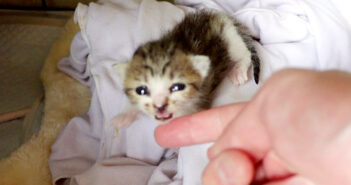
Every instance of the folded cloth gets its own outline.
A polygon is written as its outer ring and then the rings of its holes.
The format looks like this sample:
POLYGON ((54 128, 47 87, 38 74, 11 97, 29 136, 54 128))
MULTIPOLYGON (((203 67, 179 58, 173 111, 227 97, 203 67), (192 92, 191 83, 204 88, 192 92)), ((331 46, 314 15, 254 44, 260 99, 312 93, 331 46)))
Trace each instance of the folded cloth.
MULTIPOLYGON (((126 174, 131 174, 132 180, 136 178, 132 172, 136 171, 136 160, 146 163, 151 167, 143 167, 137 172, 151 175, 150 170, 155 168, 165 156, 166 150, 158 145, 155 141, 153 133, 156 123, 144 115, 130 127, 120 129, 118 135, 111 122, 112 118, 120 112, 127 100, 119 81, 112 69, 112 65, 118 62, 125 62, 131 57, 136 47, 147 40, 157 39, 162 33, 168 30, 183 18, 185 9, 177 7, 165 2, 157 2, 152 0, 132 1, 115 0, 110 2, 92 3, 88 6, 79 4, 75 12, 75 18, 82 31, 76 35, 71 46, 71 56, 60 61, 58 67, 78 80, 91 87, 92 95, 91 106, 86 114, 72 119, 63 130, 52 147, 52 152, 49 163, 54 183, 61 179, 74 177, 71 183, 87 182, 80 180, 86 177, 93 177, 91 168, 96 169, 103 169, 107 165, 100 165, 106 160, 111 158, 126 157, 124 167, 128 172, 117 175, 112 172, 115 182, 109 178, 103 184, 129 184, 120 179, 126 179, 126 174)), ((145 182, 137 181, 131 181, 137 184, 145 184, 145 182)), ((109 166, 108 169, 116 169, 109 166)), ((90 181, 93 185, 96 181, 90 181)))
MULTIPOLYGON (((143 116, 129 127, 120 129, 117 134, 111 122, 112 118, 122 111, 127 99, 124 94, 119 80, 112 70, 114 64, 128 61, 137 47, 144 42, 156 39, 169 30, 184 17, 184 14, 197 8, 215 9, 236 16, 239 21, 248 26, 252 34, 258 41, 256 45, 262 60, 261 74, 260 78, 263 83, 273 72, 286 67, 297 67, 321 70, 332 69, 351 71, 351 38, 348 25, 343 16, 334 6, 332 1, 326 0, 315 1, 311 0, 298 0, 294 1, 276 0, 175 0, 176 6, 166 2, 157 2, 153 0, 105 0, 98 3, 90 3, 89 6, 79 4, 75 12, 75 19, 82 31, 76 35, 72 43, 70 57, 62 59, 59 63, 60 69, 91 88, 92 94, 91 106, 86 114, 73 118, 61 132, 52 148, 52 152, 49 163, 54 183, 61 179, 71 179, 71 184, 129 185, 150 184, 174 184, 194 185, 201 184, 200 177, 203 169, 207 162, 206 149, 210 144, 180 148, 178 157, 174 151, 161 148, 155 141, 153 134, 156 124, 151 118, 143 116)), ((223 105, 228 103, 249 100, 258 88, 252 80, 238 88, 231 84, 228 80, 224 80, 213 106, 223 105)))
POLYGON ((348 48, 351 46, 350 37, 350 28, 345 15, 350 15, 349 10, 351 3, 343 3, 344 8, 340 10, 341 0, 319 0, 321 1, 305 0, 288 1, 278 0, 237 0, 233 1, 225 0, 176 0, 175 2, 179 4, 193 6, 201 8, 209 8, 220 9, 228 13, 233 15, 248 27, 253 35, 258 38, 262 47, 261 53, 265 61, 263 76, 268 78, 273 72, 285 67, 295 67, 310 68, 319 70, 334 69, 350 71, 350 61, 351 53, 348 48))

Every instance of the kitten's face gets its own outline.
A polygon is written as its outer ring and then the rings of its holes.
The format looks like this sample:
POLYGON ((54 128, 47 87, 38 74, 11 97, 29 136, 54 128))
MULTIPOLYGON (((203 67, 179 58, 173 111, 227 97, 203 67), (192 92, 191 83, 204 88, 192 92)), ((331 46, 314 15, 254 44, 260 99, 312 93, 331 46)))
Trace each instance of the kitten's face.
POLYGON ((135 55, 131 62, 122 64, 118 64, 115 68, 124 82, 124 89, 129 98, 130 102, 148 115, 161 122, 168 121, 175 117, 194 112, 197 109, 196 104, 198 102, 200 94, 199 89, 203 81, 207 74, 209 67, 209 61, 208 57, 187 55, 183 53, 177 52, 177 54, 172 55, 151 56, 153 57, 135 55))

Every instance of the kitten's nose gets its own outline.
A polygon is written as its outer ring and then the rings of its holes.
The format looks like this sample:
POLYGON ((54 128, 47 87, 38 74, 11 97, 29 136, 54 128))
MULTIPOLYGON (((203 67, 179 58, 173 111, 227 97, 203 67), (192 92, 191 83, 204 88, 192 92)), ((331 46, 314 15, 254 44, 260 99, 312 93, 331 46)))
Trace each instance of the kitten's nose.
POLYGON ((164 104, 160 106, 154 104, 154 108, 155 108, 160 112, 164 112, 166 109, 168 105, 166 102, 165 104, 164 104))

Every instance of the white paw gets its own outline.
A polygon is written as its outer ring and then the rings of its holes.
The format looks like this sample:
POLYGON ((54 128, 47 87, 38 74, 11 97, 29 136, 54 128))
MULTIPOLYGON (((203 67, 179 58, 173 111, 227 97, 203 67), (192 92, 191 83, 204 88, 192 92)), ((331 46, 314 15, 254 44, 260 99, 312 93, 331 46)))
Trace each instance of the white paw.
POLYGON ((230 80, 236 85, 238 86, 242 85, 246 82, 248 81, 248 67, 242 66, 237 66, 239 67, 234 67, 234 69, 230 71, 229 76, 230 80))
POLYGON ((112 123, 113 124, 115 128, 126 127, 127 127, 132 124, 135 120, 137 120, 139 116, 139 112, 137 111, 129 111, 131 112, 122 113, 118 115, 113 118, 112 123))

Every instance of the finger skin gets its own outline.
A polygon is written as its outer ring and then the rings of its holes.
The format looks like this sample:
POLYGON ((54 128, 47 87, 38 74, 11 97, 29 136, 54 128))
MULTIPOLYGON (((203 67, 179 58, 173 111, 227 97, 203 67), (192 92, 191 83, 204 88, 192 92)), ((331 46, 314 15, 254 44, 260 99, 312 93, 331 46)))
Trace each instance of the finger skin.
POLYGON ((264 173, 266 179, 279 179, 288 177, 294 175, 293 173, 288 170, 289 167, 282 161, 280 157, 278 157, 274 151, 271 151, 267 153, 263 160, 262 165, 264 166, 262 166, 264 173))
MULTIPOLYGON (((216 142, 209 150, 209 156, 210 158, 214 157, 223 151, 232 148, 239 148, 253 155, 254 159, 257 161, 263 158, 268 151, 271 147, 270 143, 271 143, 270 139, 264 124, 262 122, 262 117, 265 117, 265 114, 275 115, 267 105, 267 101, 283 101, 282 99, 276 100, 276 96, 272 96, 272 92, 279 91, 282 85, 285 85, 285 81, 290 81, 284 76, 289 76, 298 72, 303 73, 306 71, 300 70, 285 70, 274 75, 268 80, 253 98, 245 107, 242 111, 230 124, 216 142)), ((280 112, 277 109, 276 112, 280 112)))
POLYGON ((223 130, 230 122, 233 119, 237 116, 246 104, 247 103, 236 103, 238 104, 233 104, 214 108, 209 110, 203 111, 195 114, 177 118, 171 121, 170 123, 158 126, 155 131, 156 140, 161 146, 166 147, 176 147, 188 145, 197 144, 213 141, 217 139, 221 135, 223 130))
MULTIPOLYGON (((263 160, 269 151, 273 150, 279 159, 278 164, 286 170, 302 175, 319 185, 342 184, 351 184, 351 177, 348 172, 351 165, 351 151, 348 146, 351 141, 350 111, 351 78, 349 74, 334 72, 319 72, 304 70, 285 70, 275 75, 265 84, 251 101, 237 111, 234 116, 229 112, 223 113, 224 118, 220 119, 220 113, 210 110, 198 114, 177 119, 168 125, 160 126, 156 131, 155 135, 157 140, 162 146, 171 147, 198 143, 216 140, 216 144, 208 151, 212 162, 228 150, 239 149, 253 156, 254 160, 263 160)), ((272 182, 266 185, 289 185, 297 181, 291 178, 272 182)), ((264 170, 272 172, 269 176, 280 176, 280 169, 272 168, 267 161, 264 170)), ((216 178, 209 178, 209 182, 215 183, 216 178)), ((209 166, 208 170, 215 168, 209 166)), ((203 182, 206 183, 206 177, 203 182)))
POLYGON ((300 176, 291 176, 293 177, 289 177, 289 178, 277 181, 270 182, 263 184, 266 185, 318 185, 309 180, 300 176))
POLYGON ((309 179, 320 185, 339 184, 351 184, 351 179, 349 173, 349 168, 344 168, 351 165, 350 149, 346 145, 351 142, 350 126, 351 122, 351 115, 349 110, 351 110, 351 75, 340 71, 313 72, 299 71, 300 72, 283 77, 273 83, 279 88, 270 91, 271 99, 266 98, 266 102, 267 110, 274 112, 280 112, 280 114, 269 114, 269 112, 263 113, 263 123, 269 133, 272 143, 272 148, 291 170, 303 175, 309 179), (344 132, 348 133, 342 139, 340 139, 344 132))
MULTIPOLYGON (((302 175, 320 185, 341 184, 351 184, 351 178, 349 174, 349 166, 351 166, 351 150, 347 146, 351 141, 351 117, 349 113, 351 102, 351 75, 336 71, 320 72, 301 70, 290 70, 281 72, 276 75, 269 81, 266 84, 233 122, 226 129, 209 152, 209 156, 213 158, 225 151, 231 148, 237 148, 253 155, 256 160, 264 159, 265 154, 271 150, 275 152, 280 161, 284 161, 283 166, 288 170, 302 175), (265 132, 268 137, 263 137, 265 132), (252 117, 260 117, 255 120, 252 117)), ((280 175, 280 169, 272 168, 270 176, 280 175)), ((266 171, 270 166, 266 163, 266 171)))
POLYGON ((222 153, 211 161, 205 170, 203 174, 203 184, 206 185, 248 185, 252 181, 254 173, 254 167, 253 163, 248 155, 241 151, 237 150, 229 150, 222 153))
POLYGON ((271 146, 269 137, 264 127, 261 123, 261 120, 255 115, 259 114, 260 109, 256 105, 251 103, 247 105, 243 111, 229 124, 223 132, 221 136, 217 139, 215 143, 209 150, 208 155, 210 159, 215 157, 223 151, 233 148, 241 149, 246 152, 251 154, 255 161, 262 159, 271 146))

